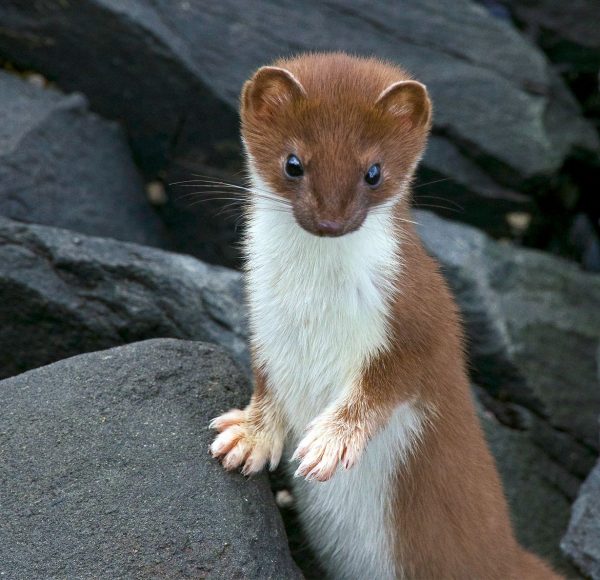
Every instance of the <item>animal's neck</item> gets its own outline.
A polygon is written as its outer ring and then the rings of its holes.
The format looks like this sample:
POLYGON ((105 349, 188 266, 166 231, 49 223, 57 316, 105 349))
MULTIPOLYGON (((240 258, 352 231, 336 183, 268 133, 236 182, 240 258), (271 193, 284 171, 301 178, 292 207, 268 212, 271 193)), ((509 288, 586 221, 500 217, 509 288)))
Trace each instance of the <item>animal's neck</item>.
POLYGON ((297 280, 304 285, 313 284, 315 288, 353 284, 364 284, 368 279, 383 291, 397 278, 400 265, 400 246, 397 207, 399 195, 380 206, 371 210, 361 228, 357 231, 338 238, 321 238, 307 232, 298 225, 293 215, 291 204, 274 193, 251 166, 251 176, 257 195, 252 204, 246 240, 246 256, 250 265, 266 269, 279 268, 282 277, 295 271, 297 280))
POLYGON ((346 305, 351 309, 355 300, 365 300, 372 294, 390 294, 398 277, 401 264, 401 250, 392 203, 373 211, 359 230, 338 238, 320 238, 305 231, 296 222, 291 211, 274 202, 259 200, 251 210, 246 241, 246 253, 249 269, 271 278, 271 283, 283 292, 291 292, 290 298, 295 297, 301 301, 303 296, 295 296, 295 292, 303 292, 305 298, 314 293, 314 297, 324 299, 329 295, 350 298, 347 293, 354 291, 354 298, 346 305))

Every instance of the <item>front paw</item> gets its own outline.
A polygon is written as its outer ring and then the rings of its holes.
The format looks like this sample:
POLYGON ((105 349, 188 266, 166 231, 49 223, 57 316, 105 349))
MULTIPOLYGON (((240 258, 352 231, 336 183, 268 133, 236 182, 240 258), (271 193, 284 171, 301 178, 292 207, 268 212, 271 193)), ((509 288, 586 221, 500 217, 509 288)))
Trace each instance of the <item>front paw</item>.
POLYGON ((277 433, 259 428, 248 419, 248 409, 242 410, 234 409, 214 419, 209 426, 220 432, 210 446, 210 451, 213 457, 220 459, 224 468, 228 470, 234 470, 241 466, 243 475, 249 475, 261 471, 269 461, 271 471, 276 468, 280 460, 283 448, 283 437, 277 433))
POLYGON ((300 460, 300 464, 295 473, 295 477, 303 477, 308 481, 314 480, 322 482, 329 480, 334 474, 339 464, 343 465, 345 469, 349 469, 357 462, 365 447, 367 440, 363 430, 360 426, 351 424, 333 414, 324 414, 313 421, 309 426, 306 434, 299 444, 291 460, 300 460))

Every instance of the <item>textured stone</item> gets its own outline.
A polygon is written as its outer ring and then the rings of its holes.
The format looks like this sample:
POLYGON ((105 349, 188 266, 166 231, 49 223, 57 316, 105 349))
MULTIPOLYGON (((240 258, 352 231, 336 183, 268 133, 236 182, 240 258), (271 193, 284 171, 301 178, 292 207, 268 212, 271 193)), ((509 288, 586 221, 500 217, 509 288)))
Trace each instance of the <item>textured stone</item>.
MULTIPOLYGON (((82 352, 147 338, 165 336, 208 340, 226 346, 247 367, 242 287, 240 274, 186 257, 137 246, 82 236, 51 228, 28 226, 0 220, 0 318, 5 321, 0 330, 0 369, 5 376, 82 352)), ((597 446, 596 419, 600 411, 596 354, 600 340, 600 279, 562 260, 493 241, 476 230, 419 212, 417 216, 426 246, 439 260, 455 292, 466 321, 476 379, 496 400, 512 402, 531 409, 537 418, 546 419, 553 429, 549 431, 536 427, 537 423, 521 417, 543 439, 550 452, 561 457, 580 478, 587 474, 593 455, 585 450, 597 446), (547 437, 556 432, 554 449, 547 437)))
POLYGON ((568 433, 574 446, 590 459, 594 455, 585 451, 590 448, 598 448, 597 418, 600 413, 600 394, 596 354, 600 340, 600 276, 582 272, 576 265, 540 252, 520 249, 512 245, 496 242, 473 228, 443 220, 429 213, 417 211, 420 233, 428 250, 441 262, 443 271, 455 293, 465 319, 469 338, 469 349, 475 369, 476 381, 484 387, 497 399, 517 403, 532 410, 560 432, 568 433))
POLYGON ((5 377, 73 355, 154 337, 184 338, 216 342, 228 348, 244 366, 248 364, 245 342, 243 302, 240 274, 220 267, 209 266, 190 257, 107 239, 89 237, 60 229, 21 224, 0 218, 0 369, 0 376, 5 377))
POLYGON ((562 550, 581 570, 587 576, 595 580, 600 579, 600 462, 591 473, 581 488, 579 496, 572 508, 571 518, 567 532, 561 544, 562 550))
POLYGON ((593 0, 574 0, 567 4, 553 0, 499 0, 509 8, 517 20, 534 39, 540 44, 553 60, 561 64, 567 71, 592 72, 597 74, 600 63, 600 34, 598 34, 598 23, 600 19, 600 5, 593 0))
POLYGON ((0 575, 9 578, 235 578, 252 580, 302 578, 289 554, 284 528, 265 475, 247 479, 237 473, 228 473, 206 452, 213 434, 206 428, 208 420, 231 406, 243 405, 250 396, 246 379, 222 350, 212 345, 171 340, 153 340, 71 358, 4 381, 0 384, 0 441, 3 459, 0 463, 0 575))
MULTIPOLYGON (((336 0, 331 2, 279 0, 245 2, 242 11, 235 0, 208 3, 137 0, 123 4, 112 0, 83 0, 78 3, 7 0, 0 7, 0 55, 19 66, 39 70, 68 90, 84 91, 98 112, 125 122, 138 160, 148 173, 155 173, 168 159, 190 176, 202 167, 229 164, 232 145, 238 142, 237 102, 242 83, 253 70, 277 57, 305 50, 345 50, 357 54, 374 55, 402 64, 428 85, 435 103, 434 130, 436 140, 423 159, 424 176, 448 178, 430 191, 435 195, 465 197, 468 201, 458 218, 478 224, 483 218, 472 210, 472 199, 485 200, 490 232, 507 234, 504 212, 530 209, 533 202, 529 196, 541 191, 574 152, 598 152, 597 134, 580 113, 579 106, 539 49, 524 39, 508 21, 494 18, 486 9, 471 0, 440 3, 432 0, 379 1, 376 11, 368 0, 336 0)), ((208 227, 201 216, 188 215, 182 206, 172 203, 171 222, 199 220, 197 230, 208 227)), ((198 247, 190 239, 178 240, 178 248, 190 251, 198 247)), ((220 224, 226 238, 234 227, 220 224)), ((169 192, 173 200, 179 192, 169 192)), ((239 161, 239 150, 232 155, 239 161)), ((211 250, 210 257, 221 252, 211 250)))
POLYGON ((484 411, 480 411, 480 417, 492 452, 495 458, 504 486, 517 536, 522 545, 547 560, 570 578, 576 577, 573 570, 565 560, 558 547, 569 518, 570 501, 556 485, 556 477, 569 477, 565 470, 550 459, 531 439, 529 433, 508 428, 501 424, 492 416, 484 411))
MULTIPOLYGON (((593 463, 598 404, 599 340, 600 325, 596 319, 600 280, 561 260, 493 241, 472 228, 446 221, 424 212, 415 214, 428 250, 438 257, 465 316, 475 377, 483 386, 478 391, 486 408, 492 410, 506 425, 484 414, 483 421, 512 503, 517 530, 524 543, 562 565, 556 549, 568 517, 567 504, 593 463)), ((24 225, 0 219, 0 340, 4 375, 77 353, 155 336, 189 337, 216 342, 228 348, 248 370, 241 275, 226 269, 208 266, 194 259, 125 243, 83 236, 53 228, 24 225)))
POLYGON ((86 100, 81 94, 65 95, 56 90, 43 88, 0 70, 0 214, 17 220, 67 228, 85 233, 158 246, 168 246, 167 237, 161 222, 148 203, 141 178, 134 164, 123 132, 115 123, 104 120, 89 112, 86 100))

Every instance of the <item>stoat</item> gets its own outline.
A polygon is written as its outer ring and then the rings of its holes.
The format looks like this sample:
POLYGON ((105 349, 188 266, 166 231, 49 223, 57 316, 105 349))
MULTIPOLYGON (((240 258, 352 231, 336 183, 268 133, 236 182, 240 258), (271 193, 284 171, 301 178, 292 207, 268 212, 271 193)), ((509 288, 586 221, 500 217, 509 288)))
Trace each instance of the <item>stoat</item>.
POLYGON ((306 54, 259 69, 244 86, 241 97, 242 134, 252 188, 245 245, 247 290, 255 387, 250 403, 244 410, 232 410, 213 420, 211 426, 220 432, 210 448, 226 469, 240 468, 245 475, 278 466, 285 446, 293 450, 295 496, 306 535, 332 578, 357 580, 410 579, 476 579, 521 580, 559 578, 544 562, 517 545, 502 487, 474 408, 466 370, 463 333, 457 308, 434 260, 424 251, 410 216, 410 184, 430 131, 432 109, 426 88, 401 69, 379 60, 338 54, 306 54))

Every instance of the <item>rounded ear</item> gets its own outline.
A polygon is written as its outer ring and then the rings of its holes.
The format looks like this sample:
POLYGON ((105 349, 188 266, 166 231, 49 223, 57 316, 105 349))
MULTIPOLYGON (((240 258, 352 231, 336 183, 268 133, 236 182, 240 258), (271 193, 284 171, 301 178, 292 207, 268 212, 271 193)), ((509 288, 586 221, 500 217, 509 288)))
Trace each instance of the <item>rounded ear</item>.
POLYGON ((376 106, 396 117, 409 120, 414 128, 424 128, 429 125, 431 118, 431 106, 426 87, 417 81, 409 80, 407 81, 400 81, 392 84, 383 91, 378 97, 376 101, 376 106))
POLYGON ((296 77, 289 71, 279 67, 266 66, 259 69, 250 80, 244 84, 241 97, 241 115, 253 114, 257 116, 267 116, 285 104, 307 96, 305 89, 296 77))

